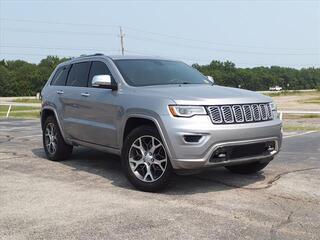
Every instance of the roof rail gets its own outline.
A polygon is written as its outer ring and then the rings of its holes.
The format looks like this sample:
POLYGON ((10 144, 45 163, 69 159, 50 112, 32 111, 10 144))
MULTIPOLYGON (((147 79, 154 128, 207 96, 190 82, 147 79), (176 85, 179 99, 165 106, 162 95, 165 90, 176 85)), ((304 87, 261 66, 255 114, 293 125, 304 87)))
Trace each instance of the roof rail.
POLYGON ((96 53, 94 54, 88 54, 90 55, 84 54, 80 55, 80 57, 84 57, 97 56, 102 56, 105 54, 101 53, 96 53))

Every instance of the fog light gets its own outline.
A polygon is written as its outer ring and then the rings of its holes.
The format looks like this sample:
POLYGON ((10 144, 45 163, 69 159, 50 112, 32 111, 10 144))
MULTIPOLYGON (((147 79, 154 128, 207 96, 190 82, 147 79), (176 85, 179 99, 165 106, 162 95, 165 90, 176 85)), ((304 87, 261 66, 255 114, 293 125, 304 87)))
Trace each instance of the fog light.
POLYGON ((225 153, 219 153, 217 157, 220 158, 224 158, 228 155, 225 153))
POLYGON ((187 142, 191 143, 195 143, 199 142, 202 137, 201 135, 184 135, 184 140, 187 142))
POLYGON ((267 142, 266 145, 266 150, 269 152, 271 152, 275 150, 275 142, 267 142))
POLYGON ((274 151, 276 149, 274 147, 270 146, 269 145, 267 150, 270 152, 274 151))

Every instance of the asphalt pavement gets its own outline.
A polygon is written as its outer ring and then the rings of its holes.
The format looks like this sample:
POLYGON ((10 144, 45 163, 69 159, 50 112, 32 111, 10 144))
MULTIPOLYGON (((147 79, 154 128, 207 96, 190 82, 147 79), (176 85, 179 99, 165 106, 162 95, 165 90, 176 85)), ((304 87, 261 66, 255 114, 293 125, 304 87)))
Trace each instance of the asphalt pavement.
POLYGON ((112 155, 80 147, 76 148, 70 160, 59 162, 53 162, 46 159, 42 147, 40 125, 38 120, 1 120, 0 125, 0 239, 320 239, 320 132, 303 132, 286 134, 281 153, 260 173, 247 176, 233 174, 222 168, 211 169, 197 175, 189 176, 174 176, 168 188, 159 193, 146 193, 135 190, 128 182, 122 173, 119 158, 112 155))

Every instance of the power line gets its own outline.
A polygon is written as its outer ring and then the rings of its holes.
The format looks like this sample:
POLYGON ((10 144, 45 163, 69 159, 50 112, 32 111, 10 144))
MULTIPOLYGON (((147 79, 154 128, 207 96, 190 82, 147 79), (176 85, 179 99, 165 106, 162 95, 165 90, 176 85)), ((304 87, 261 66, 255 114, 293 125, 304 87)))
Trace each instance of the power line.
POLYGON ((48 24, 65 25, 82 26, 87 26, 106 27, 117 28, 119 27, 115 25, 99 24, 91 24, 81 23, 65 22, 47 21, 38 20, 20 19, 4 18, 0 18, 0 20, 16 22, 26 22, 35 23, 48 24))
MULTIPOLYGON (((18 56, 22 55, 29 56, 38 56, 42 57, 44 56, 48 56, 51 54, 47 55, 49 54, 40 54, 28 53, 24 53, 8 52, 1 52, 1 54, 12 55, 16 55, 18 56)), ((68 56, 56 54, 52 54, 51 56, 56 56, 70 58, 73 56, 68 56)))
MULTIPOLYGON (((318 0, 134 0, 137 2, 185 2, 318 2, 318 0)), ((130 2, 133 0, 90 0, 93 2, 130 2)), ((46 2, 65 2, 67 0, 46 0, 46 2)), ((68 2, 87 2, 87 0, 68 0, 68 2)), ((26 1, 24 0, 2 0, 3 2, 8 1, 13 1, 17 2, 26 1)), ((28 1, 41 2, 45 2, 44 0, 30 0, 28 1)))
MULTIPOLYGON (((177 56, 170 56, 162 55, 160 56, 159 54, 142 51, 136 51, 126 50, 126 52, 138 55, 150 55, 156 57, 164 57, 169 59, 173 59, 187 61, 192 61, 193 63, 210 62, 210 59, 208 62, 208 59, 191 58, 188 56, 181 55, 177 56)), ((248 62, 241 62, 237 61, 236 60, 237 64, 247 65, 251 65, 251 66, 256 65, 267 66, 265 65, 271 66, 284 65, 286 64, 277 64, 271 63, 273 64, 265 63, 260 63, 254 62, 256 63, 248 62)), ((303 67, 307 65, 305 64, 290 64, 290 66, 295 67, 303 67)), ((225 60, 221 62, 228 61, 226 60, 225 60)), ((306 64, 309 65, 314 65, 312 64, 306 64)), ((233 63, 233 60, 229 60, 232 61, 233 63)))
MULTIPOLYGON (((239 44, 220 43, 216 42, 207 41, 196 39, 183 37, 179 36, 175 36, 167 34, 154 32, 147 31, 136 28, 128 27, 125 28, 134 31, 148 34, 152 35, 156 35, 170 38, 183 40, 196 42, 213 45, 229 46, 234 47, 254 48, 255 49, 264 49, 283 50, 300 51, 304 51, 307 49, 295 48, 278 48, 262 46, 255 46, 239 44)), ((308 49, 311 50, 317 50, 315 49, 308 49)))
MULTIPOLYGON (((155 35, 164 37, 176 39, 196 42, 213 45, 229 46, 234 47, 252 48, 255 49, 263 49, 286 50, 295 51, 316 50, 320 50, 318 49, 312 49, 290 48, 284 48, 272 47, 260 46, 256 46, 241 44, 220 43, 216 42, 202 40, 190 38, 179 36, 170 35, 170 34, 161 33, 150 31, 143 30, 135 27, 125 26, 125 28, 130 30, 133 31, 147 34, 151 35, 155 35)), ((70 25, 77 26, 85 26, 106 27, 117 28, 119 27, 115 25, 99 24, 75 23, 69 22, 64 22, 46 21, 36 20, 20 19, 4 18, 0 18, 0 20, 6 21, 21 22, 39 23, 46 24, 70 25)))
POLYGON ((250 51, 236 50, 232 50, 215 48, 205 47, 199 46, 189 45, 178 43, 160 40, 154 38, 138 37, 127 34, 127 38, 136 39, 136 40, 154 42, 152 43, 156 42, 167 45, 174 45, 178 47, 182 47, 192 49, 211 50, 211 51, 220 52, 236 53, 245 54, 265 55, 278 55, 276 56, 283 55, 299 55, 297 56, 304 55, 320 55, 319 53, 276 53, 264 52, 250 51))
POLYGON ((76 48, 58 47, 60 46, 54 47, 36 46, 29 46, 23 45, 25 46, 17 45, 0 45, 0 47, 7 48, 11 48, 34 49, 38 49, 55 50, 60 50, 77 51, 87 51, 98 52, 102 51, 111 52, 119 52, 119 50, 117 49, 98 49, 86 48, 88 49, 82 48, 76 48))
MULTIPOLYGON (((133 35, 127 35, 127 37, 133 39, 143 41, 148 41, 154 43, 156 42, 167 45, 174 45, 174 46, 192 49, 196 49, 208 51, 208 50, 218 52, 234 53, 243 54, 266 55, 273 55, 277 56, 284 55, 294 56, 313 55, 320 55, 319 53, 278 53, 252 51, 236 50, 232 50, 216 48, 207 47, 191 45, 183 44, 175 42, 161 40, 153 38, 143 37, 137 37, 133 35)), ((50 31, 44 30, 40 30, 34 31, 36 30, 16 29, 5 29, 6 31, 19 32, 25 32, 39 34, 37 33, 51 34, 56 33, 60 33, 81 35, 85 35, 92 36, 90 35, 103 36, 114 36, 118 37, 117 35, 110 33, 87 32, 62 31, 58 31, 54 30, 50 31)))
MULTIPOLYGON (((78 51, 82 51, 101 52, 119 52, 119 50, 115 49, 103 49, 81 48, 69 48, 56 46, 56 47, 35 46, 31 46, 5 45, 0 45, 0 47, 5 48, 10 48, 31 49, 42 49, 58 51, 56 50, 78 51)), ((152 52, 153 53, 143 50, 144 51, 126 50, 127 53, 138 55, 150 55, 156 57, 161 57, 185 60, 185 61, 202 62, 210 62, 210 60, 202 58, 193 58, 189 56, 184 55, 174 56, 169 56, 152 52)), ((260 65, 271 65, 273 64, 260 63, 254 62, 256 63, 248 62, 238 62, 239 64, 260 65)), ((38 56, 38 55, 42 56, 46 56, 49 54, 45 54, 23 53, 21 55, 33 55, 38 56)), ((303 66, 305 65, 301 65, 295 64, 291 66, 303 66)), ((17 53, 13 55, 19 55, 18 53, 17 53)))
MULTIPOLYGON (((0 53, 8 55, 27 56, 35 56, 39 57, 56 56, 61 58, 65 57, 66 58, 71 58, 74 56, 69 56, 57 54, 51 54, 53 55, 47 54, 42 54, 26 53, 8 52, 2 52, 0 53)), ((241 62, 237 62, 237 64, 252 65, 250 66, 256 65, 267 66, 265 65, 271 66, 275 66, 280 65, 285 66, 285 64, 275 64, 257 63, 241 62)), ((198 63, 202 61, 199 59, 195 59, 185 58, 181 56, 179 57, 172 57, 174 56, 168 57, 167 55, 167 58, 171 58, 178 59, 186 61, 194 61, 192 62, 197 63, 198 63)), ((307 67, 306 64, 289 64, 291 65, 286 65, 289 67, 307 67)), ((127 49, 127 53, 128 52, 140 55, 144 55, 146 53, 142 53, 134 51, 128 51, 127 49)), ((311 64, 307 64, 311 66, 313 65, 311 64)), ((159 55, 155 55, 153 56, 157 56, 159 55)))
POLYGON ((81 35, 85 35, 92 36, 90 35, 103 36, 116 36, 117 38, 117 35, 112 33, 107 33, 89 32, 83 32, 67 31, 53 30, 47 31, 49 30, 31 30, 21 29, 9 28, 5 28, 7 29, 3 29, 3 30, 11 32, 20 32, 37 33, 35 34, 40 33, 48 34, 57 33, 71 34, 81 35))

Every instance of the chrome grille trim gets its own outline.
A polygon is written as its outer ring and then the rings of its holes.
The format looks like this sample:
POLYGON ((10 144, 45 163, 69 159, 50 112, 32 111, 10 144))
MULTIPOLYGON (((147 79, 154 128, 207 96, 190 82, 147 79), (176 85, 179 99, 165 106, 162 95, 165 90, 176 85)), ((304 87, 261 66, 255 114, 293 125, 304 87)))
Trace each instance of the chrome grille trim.
POLYGON ((212 106, 208 107, 208 110, 210 114, 209 114, 211 119, 213 123, 223 123, 223 121, 221 113, 220 107, 216 106, 212 106))
POLYGON ((265 106, 264 104, 259 104, 260 111, 261 115, 261 119, 263 120, 267 120, 267 115, 266 111, 265 106))
POLYGON ((250 105, 244 105, 242 106, 245 117, 246 122, 252 122, 253 120, 253 115, 250 105))
POLYGON ((273 117, 273 116, 270 104, 266 104, 267 108, 267 111, 268 119, 272 119, 273 117))
POLYGON ((223 124, 238 123, 257 122, 271 120, 273 119, 272 111, 269 103, 261 103, 257 104, 256 103, 252 104, 244 104, 228 105, 206 106, 210 117, 213 124, 223 124))
POLYGON ((232 108, 234 116, 235 121, 239 123, 244 122, 244 118, 241 106, 239 105, 233 105, 232 108))
POLYGON ((231 108, 230 106, 223 106, 221 107, 223 118, 225 123, 233 123, 234 121, 234 120, 231 108))
POLYGON ((256 121, 260 121, 261 119, 261 117, 259 108, 258 104, 252 104, 251 106, 253 114, 254 120, 256 121))

